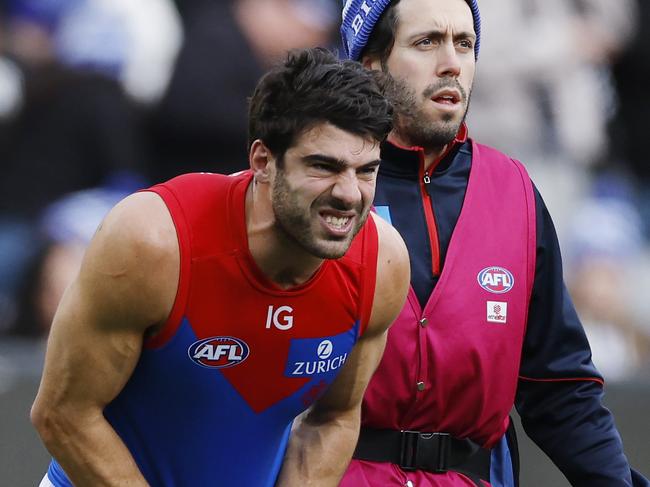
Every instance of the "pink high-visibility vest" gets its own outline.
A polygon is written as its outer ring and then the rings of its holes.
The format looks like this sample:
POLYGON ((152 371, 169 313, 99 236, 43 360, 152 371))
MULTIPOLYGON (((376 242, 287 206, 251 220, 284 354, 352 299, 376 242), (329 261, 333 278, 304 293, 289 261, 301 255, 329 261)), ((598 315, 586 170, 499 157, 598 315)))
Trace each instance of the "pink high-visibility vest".
MULTIPOLYGON (((490 449, 505 433, 515 396, 529 304, 535 272, 536 228, 535 199, 531 181, 521 164, 491 148, 473 143, 472 165, 463 207, 450 242, 441 276, 424 309, 420 305, 413 288, 400 315, 391 328, 382 362, 370 383, 363 404, 363 425, 374 428, 436 432, 446 432, 460 438, 469 438, 490 449)), ((342 486, 403 485, 404 478, 398 467, 388 464, 375 464, 353 460, 342 486)), ((432 485, 474 485, 461 475, 451 472, 439 475, 418 472, 418 487, 432 485)))

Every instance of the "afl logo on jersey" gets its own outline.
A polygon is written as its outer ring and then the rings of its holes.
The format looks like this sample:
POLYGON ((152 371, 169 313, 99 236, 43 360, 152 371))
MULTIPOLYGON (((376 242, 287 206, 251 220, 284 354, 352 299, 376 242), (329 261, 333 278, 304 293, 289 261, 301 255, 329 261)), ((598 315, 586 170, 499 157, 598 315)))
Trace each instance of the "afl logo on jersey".
POLYGON ((190 359, 200 366, 219 369, 231 367, 240 364, 248 357, 250 349, 248 345, 243 341, 237 338, 227 336, 225 337, 212 337, 200 340, 194 343, 189 347, 188 352, 190 359))
POLYGON ((480 286, 488 292, 499 294, 505 293, 511 290, 514 285, 514 278, 510 271, 509 271, 504 268, 496 266, 488 267, 479 272, 477 279, 480 286))

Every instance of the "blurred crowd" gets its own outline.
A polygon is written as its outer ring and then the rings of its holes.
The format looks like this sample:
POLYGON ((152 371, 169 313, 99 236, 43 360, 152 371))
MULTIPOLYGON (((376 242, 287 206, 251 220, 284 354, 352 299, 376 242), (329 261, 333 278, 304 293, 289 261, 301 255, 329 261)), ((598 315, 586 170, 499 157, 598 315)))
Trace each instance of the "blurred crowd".
MULTIPOLYGON (((264 70, 291 48, 319 45, 338 49, 341 0, 0 0, 0 335, 46 336, 58 300, 78 269, 83 251, 105 213, 126 194, 182 173, 193 171, 233 172, 247 167, 247 99, 264 70)), ((592 344, 595 362, 608 380, 628 380, 650 370, 650 165, 645 149, 645 124, 650 117, 650 31, 640 27, 650 25, 650 1, 639 0, 480 0, 483 22, 483 39, 468 121, 471 137, 520 159, 528 167, 555 220, 565 260, 565 277, 592 344)))

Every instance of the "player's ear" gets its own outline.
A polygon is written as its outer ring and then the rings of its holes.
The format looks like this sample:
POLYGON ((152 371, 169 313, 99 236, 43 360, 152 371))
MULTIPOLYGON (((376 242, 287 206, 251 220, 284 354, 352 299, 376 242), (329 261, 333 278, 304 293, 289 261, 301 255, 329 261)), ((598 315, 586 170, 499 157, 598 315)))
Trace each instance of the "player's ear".
POLYGON ((269 181, 269 165, 272 161, 273 157, 270 151, 260 139, 256 139, 252 144, 250 149, 249 158, 250 167, 254 175, 255 181, 259 183, 265 183, 269 181))

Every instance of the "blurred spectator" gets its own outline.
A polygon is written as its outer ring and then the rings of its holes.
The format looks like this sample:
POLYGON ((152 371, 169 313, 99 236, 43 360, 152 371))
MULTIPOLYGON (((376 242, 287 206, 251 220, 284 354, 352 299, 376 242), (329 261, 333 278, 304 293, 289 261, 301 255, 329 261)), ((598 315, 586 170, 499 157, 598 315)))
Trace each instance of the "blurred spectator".
POLYGON ((46 335, 61 297, 78 272, 86 248, 102 219, 115 204, 129 193, 123 189, 109 186, 84 190, 67 195, 48 206, 43 213, 39 221, 38 230, 44 241, 44 247, 38 260, 34 263, 31 281, 23 293, 19 319, 20 326, 14 331, 19 334, 41 336, 46 335))
POLYGON ((15 316, 15 300, 18 290, 26 284, 26 270, 42 245, 35 224, 36 218, 49 203, 69 192, 99 185, 112 178, 119 178, 131 187, 145 185, 140 175, 144 156, 137 112, 118 82, 101 71, 73 69, 62 65, 55 56, 56 36, 65 17, 87 0, 12 0, 8 6, 7 45, 9 64, 15 70, 18 90, 16 107, 0 126, 0 156, 3 172, 0 181, 0 331, 12 326, 15 316))
POLYGON ((55 30, 54 45, 56 56, 64 65, 80 69, 97 71, 119 80, 129 95, 139 102, 151 104, 159 100, 166 89, 182 39, 182 28, 179 16, 171 0, 140 0, 136 2, 129 0, 67 0, 75 2, 74 6, 68 9, 55 30))
POLYGON ((569 216, 565 209, 577 204, 589 183, 585 168, 606 155, 607 141, 606 124, 612 109, 613 92, 609 82, 608 59, 628 41, 634 16, 633 0, 481 0, 485 36, 491 40, 482 46, 469 116, 469 125, 473 136, 524 161, 545 197, 556 224, 561 243, 566 233, 569 216))
POLYGON ((634 272, 641 259, 644 244, 641 232, 640 217, 629 196, 630 192, 627 183, 611 174, 600 178, 593 194, 574 210, 572 220, 572 230, 568 239, 567 265, 569 278, 568 284, 592 348, 594 362, 607 380, 620 380, 632 378, 650 364, 650 336, 637 321, 639 306, 638 282, 634 277, 634 272))
MULTIPOLYGON (((23 82, 24 84, 23 74, 15 62, 5 56, 0 56, 0 126, 4 127, 13 116, 18 112, 22 105, 23 101, 23 82)), ((5 140, 0 140, 0 145, 4 145, 5 140)), ((2 136, 6 136, 6 131, 3 131, 2 136)))
POLYGON ((330 44, 336 26, 339 4, 334 0, 179 0, 177 4, 183 20, 185 36, 169 88, 153 119, 151 144, 155 154, 151 171, 153 180, 164 180, 183 172, 210 171, 229 173, 245 168, 247 164, 246 144, 247 130, 246 112, 247 99, 265 68, 291 48, 330 44))
POLYGON ((645 227, 646 238, 650 239, 650 159, 647 146, 647 128, 650 117, 650 97, 647 90, 650 85, 650 32, 647 27, 650 23, 650 2, 646 0, 637 0, 639 27, 633 40, 617 60, 613 68, 614 81, 618 94, 618 109, 617 114, 611 125, 613 142, 613 149, 611 159, 615 164, 622 164, 632 172, 636 181, 640 198, 640 209, 645 227))
POLYGON ((565 162, 588 164, 600 156, 606 143, 605 124, 612 92, 607 85, 607 62, 629 37, 633 17, 632 0, 506 0, 483 0, 486 35, 490 40, 482 49, 472 103, 471 115, 473 131, 480 133, 479 137, 525 161, 541 163, 551 155, 557 155, 565 162))
POLYGON ((136 114, 124 96, 122 89, 114 81, 95 74, 76 73, 54 65, 25 70, 24 107, 8 130, 10 135, 3 159, 3 176, 0 182, 0 213, 21 218, 32 218, 48 203, 68 192, 97 185, 118 172, 130 172, 136 174, 143 157, 141 144, 138 138, 136 114))
POLYGON ((7 16, 9 20, 7 24, 6 46, 8 51, 22 62, 28 65, 38 65, 50 63, 54 60, 54 48, 52 40, 53 33, 62 17, 76 4, 78 0, 6 0, 5 3, 7 16))

